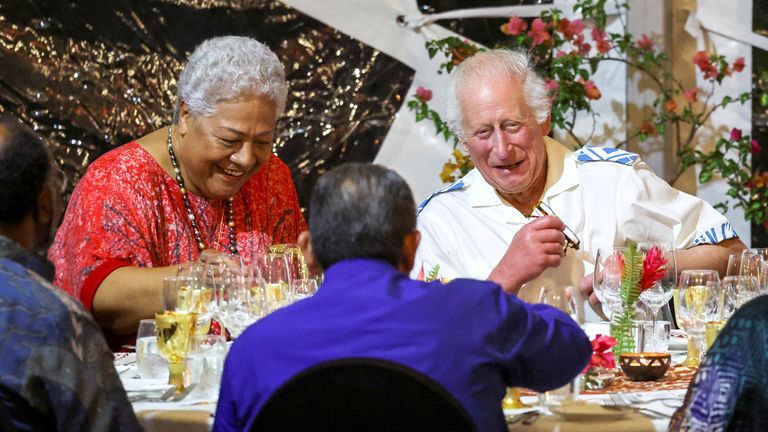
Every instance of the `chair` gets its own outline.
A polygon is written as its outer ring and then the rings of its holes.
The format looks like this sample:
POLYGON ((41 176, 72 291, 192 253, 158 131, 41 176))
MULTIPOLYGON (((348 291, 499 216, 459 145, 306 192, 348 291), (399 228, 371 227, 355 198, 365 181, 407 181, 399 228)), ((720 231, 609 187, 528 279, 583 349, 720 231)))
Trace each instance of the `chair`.
POLYGON ((300 373, 281 386, 268 400, 256 417, 252 431, 278 432, 287 431, 448 431, 477 431, 473 421, 457 400, 436 382, 417 371, 393 362, 369 358, 348 358, 322 363, 300 373))

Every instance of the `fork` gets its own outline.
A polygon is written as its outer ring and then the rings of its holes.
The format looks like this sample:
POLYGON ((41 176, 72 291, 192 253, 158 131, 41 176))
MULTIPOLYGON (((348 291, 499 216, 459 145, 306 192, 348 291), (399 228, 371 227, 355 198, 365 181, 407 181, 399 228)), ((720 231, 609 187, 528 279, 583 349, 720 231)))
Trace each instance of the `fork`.
POLYGON ((608 409, 620 410, 621 409, 630 409, 636 412, 647 415, 652 415, 657 417, 670 418, 672 415, 643 407, 636 407, 627 402, 620 393, 610 393, 609 396, 610 400, 602 403, 602 406, 608 409))

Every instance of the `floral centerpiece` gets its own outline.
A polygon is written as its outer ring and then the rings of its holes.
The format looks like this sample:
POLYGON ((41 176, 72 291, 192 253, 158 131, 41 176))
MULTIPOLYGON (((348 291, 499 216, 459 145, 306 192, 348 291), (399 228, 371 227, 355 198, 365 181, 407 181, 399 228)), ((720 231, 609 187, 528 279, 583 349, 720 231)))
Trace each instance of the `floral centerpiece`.
POLYGON ((613 318, 611 324, 611 334, 617 341, 613 351, 617 355, 624 353, 635 352, 635 343, 633 331, 635 315, 634 305, 639 299, 641 292, 650 288, 664 277, 667 262, 658 247, 654 246, 644 254, 638 247, 636 243, 630 240, 627 243, 623 257, 618 262, 620 274, 620 281, 619 294, 621 301, 621 309, 613 318))
POLYGON ((597 334, 593 340, 591 341, 593 352, 589 362, 581 373, 585 376, 583 382, 584 389, 593 390, 605 387, 608 381, 605 377, 612 378, 613 374, 604 372, 616 368, 614 354, 610 351, 616 344, 616 339, 608 335, 597 334))

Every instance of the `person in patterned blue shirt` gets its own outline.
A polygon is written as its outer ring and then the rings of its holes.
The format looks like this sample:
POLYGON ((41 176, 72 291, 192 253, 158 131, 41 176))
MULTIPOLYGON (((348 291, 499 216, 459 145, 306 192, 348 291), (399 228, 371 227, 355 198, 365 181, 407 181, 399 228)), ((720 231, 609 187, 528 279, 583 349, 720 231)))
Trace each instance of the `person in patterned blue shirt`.
POLYGON ((676 411, 670 424, 669 431, 768 431, 768 296, 761 296, 744 305, 729 320, 710 349, 689 387, 683 406, 676 411))
POLYGON ((44 242, 56 217, 49 196, 42 203, 44 197, 52 192, 44 187, 53 171, 51 157, 41 140, 12 117, 1 117, 0 122, 0 236, 4 253, 0 254, 0 382, 0 429, 6 430, 9 422, 16 430, 75 431, 141 431, 140 427, 113 365, 113 357, 99 328, 81 304, 50 284, 39 273, 41 267, 30 250, 44 242))

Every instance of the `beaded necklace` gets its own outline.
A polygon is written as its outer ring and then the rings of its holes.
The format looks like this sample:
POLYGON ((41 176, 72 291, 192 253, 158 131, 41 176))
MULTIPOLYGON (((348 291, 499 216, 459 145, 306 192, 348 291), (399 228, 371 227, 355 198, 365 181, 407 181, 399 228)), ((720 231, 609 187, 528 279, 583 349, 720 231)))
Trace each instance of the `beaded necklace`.
MULTIPOLYGON (((195 216, 192 210, 191 204, 187 195, 187 191, 172 145, 172 127, 169 127, 167 141, 168 151, 175 175, 175 178, 180 190, 184 204, 198 247, 201 252, 207 247, 202 240, 195 216)), ((234 225, 233 208, 232 204, 233 196, 224 201, 225 207, 225 211, 227 215, 227 222, 230 244, 229 249, 232 254, 238 254, 234 225)))

